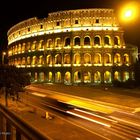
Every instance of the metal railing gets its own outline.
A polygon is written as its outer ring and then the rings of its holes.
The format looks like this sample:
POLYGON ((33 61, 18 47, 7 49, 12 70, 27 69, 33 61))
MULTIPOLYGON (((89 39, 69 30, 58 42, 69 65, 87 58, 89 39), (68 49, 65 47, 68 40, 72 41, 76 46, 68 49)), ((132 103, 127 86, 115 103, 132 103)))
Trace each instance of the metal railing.
POLYGON ((28 124, 20 118, 13 112, 12 112, 9 110, 4 106, 0 104, 0 140, 50 140, 50 138, 44 135, 36 129, 28 124))

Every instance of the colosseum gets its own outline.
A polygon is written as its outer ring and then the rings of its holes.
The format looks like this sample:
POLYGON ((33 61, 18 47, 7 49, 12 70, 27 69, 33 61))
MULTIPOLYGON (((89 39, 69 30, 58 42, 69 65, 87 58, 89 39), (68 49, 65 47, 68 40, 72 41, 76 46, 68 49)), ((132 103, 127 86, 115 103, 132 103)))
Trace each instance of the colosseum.
POLYGON ((61 11, 49 13, 47 17, 42 19, 35 17, 22 21, 9 29, 7 34, 8 38, 8 53, 9 65, 14 65, 19 68, 26 69, 31 76, 32 82, 59 83, 63 83, 68 85, 75 84, 87 84, 94 85, 107 84, 111 84, 114 80, 118 80, 124 82, 130 78, 134 78, 133 65, 136 60, 137 48, 126 44, 124 38, 124 32, 120 25, 114 10, 112 9, 99 9, 82 9, 61 11))

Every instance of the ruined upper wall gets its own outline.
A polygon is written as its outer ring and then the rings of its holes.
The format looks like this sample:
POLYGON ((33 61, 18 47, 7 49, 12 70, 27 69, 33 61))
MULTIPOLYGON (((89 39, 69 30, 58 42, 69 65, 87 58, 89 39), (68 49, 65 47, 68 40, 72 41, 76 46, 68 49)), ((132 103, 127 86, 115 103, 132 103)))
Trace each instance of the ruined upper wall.
POLYGON ((10 28, 7 34, 8 38, 8 44, 9 44, 15 41, 26 38, 39 35, 55 33, 60 32, 78 31, 81 30, 119 30, 119 25, 118 21, 116 17, 113 9, 80 9, 76 10, 73 10, 61 11, 50 13, 49 12, 48 17, 41 19, 39 19, 36 17, 25 20, 17 24, 10 28))

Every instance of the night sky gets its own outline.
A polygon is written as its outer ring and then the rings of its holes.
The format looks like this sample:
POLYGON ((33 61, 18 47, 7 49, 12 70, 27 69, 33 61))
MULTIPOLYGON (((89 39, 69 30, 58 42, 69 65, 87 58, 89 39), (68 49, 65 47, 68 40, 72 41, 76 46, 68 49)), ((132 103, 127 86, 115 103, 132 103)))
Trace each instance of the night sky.
MULTIPOLYGON (((43 0, 45 1, 39 0, 30 1, 32 0, 27 0, 21 1, 23 0, 18 0, 18 2, 11 0, 6 0, 1 4, 0 5, 0 49, 6 49, 7 43, 7 33, 8 29, 17 23, 23 20, 25 20, 29 18, 36 17, 40 18, 47 17, 47 14, 50 12, 64 10, 76 9, 89 8, 114 8, 117 12, 120 7, 121 9, 121 5, 125 3, 134 0, 43 0)), ((125 36, 124 36, 127 43, 130 43, 136 45, 140 47, 140 17, 138 21, 137 19, 137 22, 126 24, 122 24, 123 28, 125 32, 125 36)), ((136 0, 139 1, 140 3, 140 0, 136 0)))

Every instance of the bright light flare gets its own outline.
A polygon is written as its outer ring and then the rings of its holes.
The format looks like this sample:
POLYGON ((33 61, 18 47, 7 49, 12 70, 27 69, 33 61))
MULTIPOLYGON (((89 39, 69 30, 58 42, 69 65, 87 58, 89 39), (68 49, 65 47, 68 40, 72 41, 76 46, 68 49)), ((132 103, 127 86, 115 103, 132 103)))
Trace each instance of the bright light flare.
POLYGON ((137 19, 139 15, 140 11, 139 8, 140 10, 140 3, 138 2, 133 2, 135 1, 129 3, 125 5, 124 5, 120 12, 120 17, 121 21, 125 22, 128 21, 133 21, 137 19))
POLYGON ((95 123, 99 124, 104 126, 111 127, 111 125, 100 122, 96 120, 94 120, 85 116, 69 111, 65 111, 70 114, 81 118, 95 123))
POLYGON ((127 18, 127 17, 131 17, 133 12, 131 11, 133 10, 129 10, 125 12, 124 16, 127 18))

